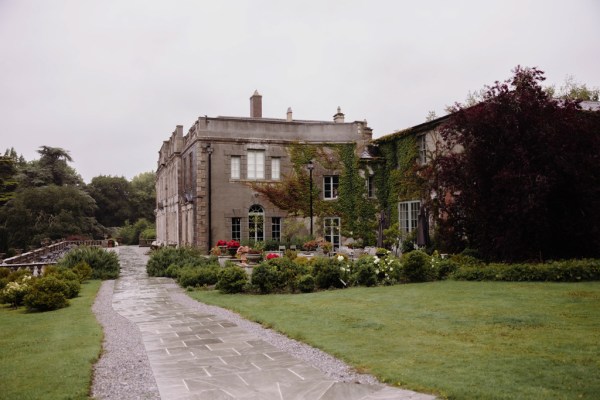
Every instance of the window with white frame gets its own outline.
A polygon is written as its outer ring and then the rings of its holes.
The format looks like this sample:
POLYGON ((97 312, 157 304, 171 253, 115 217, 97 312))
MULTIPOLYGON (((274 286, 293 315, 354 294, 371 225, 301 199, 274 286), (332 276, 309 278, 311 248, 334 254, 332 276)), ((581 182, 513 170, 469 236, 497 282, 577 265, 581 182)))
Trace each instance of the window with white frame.
POLYGON ((272 240, 276 241, 280 241, 281 239, 281 217, 272 217, 272 222, 271 229, 272 235, 272 240))
POLYGON ((398 203, 399 219, 400 231, 407 233, 411 232, 417 228, 418 217, 421 201, 407 201, 398 203))
POLYGON ((332 243, 334 249, 339 248, 341 240, 341 236, 340 234, 341 230, 340 223, 340 217, 324 217, 324 237, 325 241, 332 243))
POLYGON ((241 175, 240 171, 241 161, 241 157, 239 156, 231 156, 231 179, 240 179, 241 175))
POLYGON ((249 227, 248 225, 249 233, 249 240, 255 242, 264 241, 264 211, 261 205, 252 205, 249 210, 248 217, 249 227))
POLYGON ((419 161, 421 165, 425 165, 427 162, 427 147, 426 136, 425 134, 418 137, 417 140, 419 151, 419 161))
POLYGON ((336 199, 338 196, 339 176, 335 175, 330 176, 324 176, 324 186, 323 195, 324 199, 336 199))
POLYGON ((265 152, 261 150, 248 150, 247 155, 247 179, 264 179, 265 152))
POLYGON ((280 158, 276 157, 272 157, 274 158, 271 158, 271 179, 274 180, 280 180, 280 158))

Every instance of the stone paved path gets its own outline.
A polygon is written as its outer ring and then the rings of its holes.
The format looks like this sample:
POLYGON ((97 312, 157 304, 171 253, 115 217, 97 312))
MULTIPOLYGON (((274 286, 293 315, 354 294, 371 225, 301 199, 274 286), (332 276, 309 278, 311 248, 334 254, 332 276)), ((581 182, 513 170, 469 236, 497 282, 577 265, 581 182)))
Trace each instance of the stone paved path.
POLYGON ((430 400, 436 397, 380 385, 351 384, 333 381, 317 369, 274 347, 231 322, 191 310, 171 299, 172 280, 164 278, 149 278, 145 272, 146 257, 134 248, 123 248, 119 251, 122 269, 121 277, 116 281, 113 299, 113 308, 121 315, 137 324, 142 334, 143 340, 162 399, 254 399, 359 400, 430 400))

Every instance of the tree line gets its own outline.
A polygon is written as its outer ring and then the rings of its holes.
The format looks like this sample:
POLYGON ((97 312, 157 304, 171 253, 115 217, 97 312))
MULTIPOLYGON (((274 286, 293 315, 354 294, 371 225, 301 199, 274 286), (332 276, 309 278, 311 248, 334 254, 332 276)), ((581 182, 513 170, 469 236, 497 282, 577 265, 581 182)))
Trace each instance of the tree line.
POLYGON ((129 227, 133 224, 147 228, 154 224, 155 190, 155 172, 145 172, 136 176, 130 181, 123 177, 107 176, 102 175, 94 177, 88 185, 70 164, 74 160, 66 149, 43 146, 38 149, 39 159, 28 161, 13 148, 7 150, 0 157, 0 252, 10 254, 16 249, 39 247, 42 242, 67 238, 92 238, 99 239, 118 235, 117 227, 129 227))

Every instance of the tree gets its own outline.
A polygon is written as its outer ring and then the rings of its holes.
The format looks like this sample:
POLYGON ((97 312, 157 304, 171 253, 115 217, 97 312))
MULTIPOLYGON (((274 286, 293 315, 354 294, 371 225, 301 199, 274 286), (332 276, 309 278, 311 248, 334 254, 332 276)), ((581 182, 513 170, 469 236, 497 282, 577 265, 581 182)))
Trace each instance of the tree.
POLYGON ((586 84, 577 82, 573 75, 568 75, 565 79, 564 83, 557 92, 554 85, 546 87, 545 90, 549 96, 564 99, 584 101, 598 101, 600 97, 600 89, 596 87, 594 88, 588 88, 586 84))
POLYGON ((131 196, 130 200, 131 214, 131 220, 146 219, 149 221, 154 221, 155 217, 154 210, 156 206, 156 176, 154 172, 146 172, 136 175, 131 181, 131 196))
POLYGON ((94 217, 96 205, 93 199, 78 187, 70 186, 47 185, 43 187, 25 188, 18 191, 12 200, 0 209, 0 226, 10 233, 5 243, 6 247, 26 248, 28 246, 38 246, 43 238, 58 239, 73 235, 83 235, 93 237, 101 237, 103 230, 94 217))
POLYGON ((31 161, 20 166, 18 176, 19 184, 25 187, 38 187, 52 184, 57 186, 68 185, 83 185, 83 180, 77 173, 68 163, 73 161, 67 150, 42 145, 38 151, 40 155, 40 159, 31 161))
POLYGON ((126 220, 131 220, 132 216, 130 203, 131 191, 131 184, 124 177, 102 176, 93 177, 86 190, 95 201, 98 207, 95 213, 97 220, 103 225, 107 227, 115 227, 123 225, 126 220))
POLYGON ((16 154, 13 148, 11 153, 8 149, 4 156, 0 156, 0 207, 4 205, 9 200, 14 196, 14 193, 18 185, 16 178, 17 168, 17 160, 16 154))
POLYGON ((475 248, 488 259, 507 261, 572 257, 600 256, 600 174, 593 171, 600 171, 600 112, 581 111, 578 102, 567 98, 559 102, 551 98, 539 84, 545 79, 541 70, 517 67, 512 78, 487 88, 482 102, 472 107, 457 106, 452 116, 440 129, 445 142, 440 154, 427 169, 433 195, 432 207, 436 208, 440 216, 438 224, 443 240, 456 248, 457 243, 475 248))

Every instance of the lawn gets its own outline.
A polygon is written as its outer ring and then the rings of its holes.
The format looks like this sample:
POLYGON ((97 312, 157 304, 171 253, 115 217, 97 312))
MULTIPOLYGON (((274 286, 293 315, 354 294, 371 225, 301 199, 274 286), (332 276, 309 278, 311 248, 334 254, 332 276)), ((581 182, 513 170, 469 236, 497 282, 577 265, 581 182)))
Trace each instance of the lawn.
POLYGON ((70 300, 70 307, 45 313, 28 312, 22 307, 16 310, 4 306, 0 307, 0 399, 87 399, 91 382, 93 364, 97 359, 101 351, 102 331, 91 310, 92 305, 102 281, 92 281, 82 285, 80 296, 70 300))
POLYGON ((445 281, 374 288, 356 288, 307 294, 287 295, 224 295, 214 291, 196 291, 187 293, 199 301, 225 307, 341 358, 361 371, 370 373, 387 383, 415 390, 433 393, 452 399, 600 399, 600 283, 526 283, 445 281))

